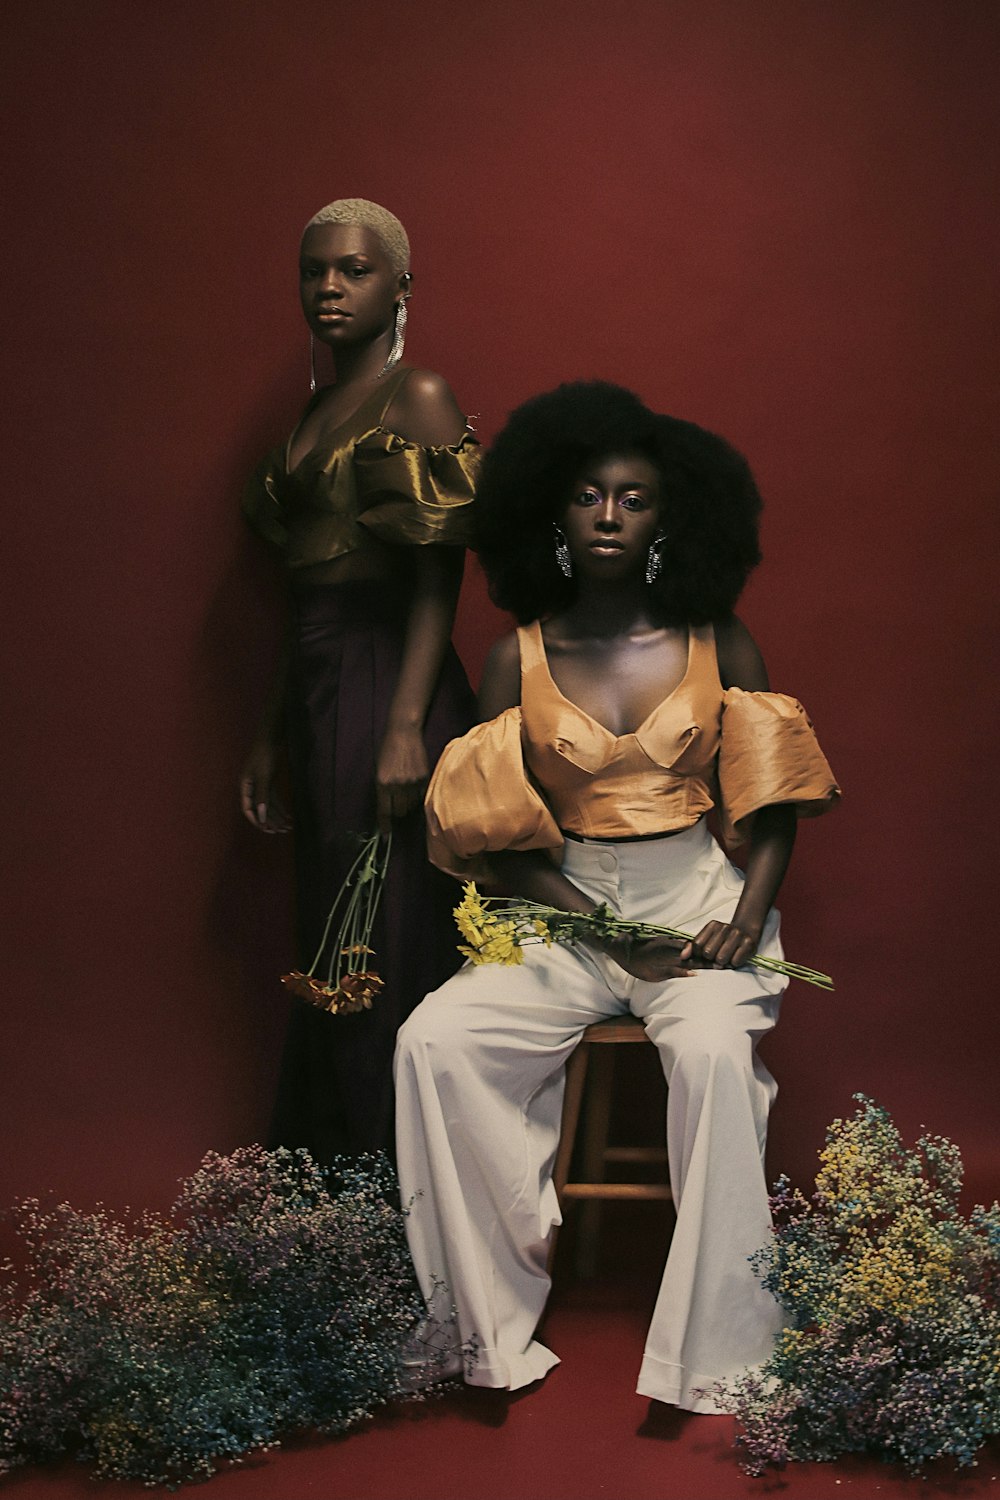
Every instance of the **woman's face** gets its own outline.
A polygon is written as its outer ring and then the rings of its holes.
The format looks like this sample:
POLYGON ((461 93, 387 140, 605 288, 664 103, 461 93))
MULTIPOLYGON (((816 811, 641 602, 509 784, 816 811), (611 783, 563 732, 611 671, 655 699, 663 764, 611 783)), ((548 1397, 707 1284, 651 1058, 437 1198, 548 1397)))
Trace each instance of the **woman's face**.
POLYGON ((584 578, 617 580, 644 575, 650 547, 660 528, 662 503, 660 475, 652 463, 639 454, 606 456, 591 463, 577 476, 561 521, 576 574, 584 578))
POLYGON ((371 231, 358 225, 320 224, 306 229, 300 249, 300 298, 307 324, 316 338, 332 347, 373 341, 393 326, 395 305, 407 289, 407 279, 395 273, 380 239, 371 231))

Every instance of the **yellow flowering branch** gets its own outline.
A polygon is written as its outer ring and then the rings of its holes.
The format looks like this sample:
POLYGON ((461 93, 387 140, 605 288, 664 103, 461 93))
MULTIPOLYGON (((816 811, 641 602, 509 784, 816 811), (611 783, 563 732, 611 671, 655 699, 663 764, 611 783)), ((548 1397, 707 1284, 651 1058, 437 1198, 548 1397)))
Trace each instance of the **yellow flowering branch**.
POLYGON ((296 970, 281 976, 281 983, 299 997, 333 1014, 353 1013, 369 1008, 385 982, 367 963, 374 954, 370 941, 391 852, 391 833, 385 836, 374 834, 365 839, 331 907, 317 952, 307 973, 296 970), (316 976, 326 951, 328 955, 325 979, 316 976))
MULTIPOLYGON (((577 942, 589 938, 630 938, 636 941, 665 936, 684 942, 693 941, 693 934, 669 926, 639 922, 615 915, 604 902, 592 914, 573 913, 527 900, 482 896, 472 881, 463 886, 463 900, 453 913, 464 943, 458 945, 459 951, 475 965, 492 963, 515 965, 523 963, 522 947, 529 943, 577 942)), ((834 988, 831 976, 789 961, 756 954, 749 960, 752 965, 830 990, 834 988)))

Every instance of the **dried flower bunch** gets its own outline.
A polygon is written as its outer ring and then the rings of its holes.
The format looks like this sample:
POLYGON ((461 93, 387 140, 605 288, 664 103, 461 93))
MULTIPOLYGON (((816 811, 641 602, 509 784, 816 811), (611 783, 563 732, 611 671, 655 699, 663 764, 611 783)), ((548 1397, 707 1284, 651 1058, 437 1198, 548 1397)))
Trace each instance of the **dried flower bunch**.
POLYGON ((888 1113, 861 1094, 854 1117, 831 1124, 811 1202, 780 1178, 771 1201, 775 1220, 773 1239, 754 1259, 764 1284, 787 1311, 789 1323, 768 1363, 712 1394, 740 1419, 746 1472, 755 1475, 789 1460, 829 1460, 848 1453, 867 1453, 921 1471, 930 1460, 948 1456, 959 1466, 973 1465, 978 1448, 1000 1429, 1000 1205, 975 1208, 966 1219, 958 1208, 963 1169, 958 1149, 946 1138, 924 1135, 907 1151, 888 1113))
POLYGON ((385 983, 368 962, 374 954, 370 941, 391 852, 391 833, 385 836, 377 834, 365 838, 344 882, 332 905, 318 950, 307 973, 296 970, 281 976, 281 982, 297 996, 333 1014, 354 1013, 370 1007, 385 983), (326 968, 325 978, 317 977, 317 971, 326 968))
MULTIPOLYGON (((522 948, 525 944, 542 942, 550 946, 554 942, 572 943, 587 937, 641 939, 664 936, 690 942, 693 935, 675 928, 635 921, 617 916, 603 903, 590 914, 572 913, 528 900, 481 896, 473 882, 463 885, 463 900, 453 913, 464 942, 458 950, 475 965, 494 963, 516 965, 523 962, 522 948)), ((755 966, 832 990, 833 982, 829 976, 789 961, 754 955, 750 962, 755 966)))
MULTIPOLYGON (((12 1213, 27 1254, 20 1285, 8 1264, 0 1291, 0 1471, 73 1452, 101 1477, 170 1485, 213 1474, 217 1461, 276 1445, 281 1435, 304 1427, 339 1434, 414 1385, 412 1343, 424 1307, 410 1267, 394 1175, 382 1158, 363 1158, 323 1172, 306 1153, 250 1146, 225 1158, 210 1154, 187 1182, 169 1215, 127 1222, 102 1209, 85 1215, 64 1204, 48 1212, 30 1200, 12 1213)), ((433 1379, 434 1350, 428 1350, 428 1378, 433 1379)))

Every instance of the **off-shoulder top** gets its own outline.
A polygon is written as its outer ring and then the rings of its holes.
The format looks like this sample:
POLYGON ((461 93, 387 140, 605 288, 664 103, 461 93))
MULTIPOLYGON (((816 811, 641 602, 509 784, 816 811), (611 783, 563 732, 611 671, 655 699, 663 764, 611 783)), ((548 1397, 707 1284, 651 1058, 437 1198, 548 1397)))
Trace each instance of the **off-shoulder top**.
POLYGON ((396 370, 383 379, 348 420, 323 432, 317 445, 290 469, 290 441, 269 453, 252 477, 243 496, 243 513, 261 536, 283 549, 289 569, 329 561, 365 545, 365 531, 393 544, 467 544, 471 523, 471 508, 479 460, 479 444, 470 431, 455 445, 423 448, 384 427, 384 417, 410 370, 396 370))
POLYGON ((609 840, 664 834, 690 827, 714 805, 726 844, 736 847, 748 837, 756 810, 774 804, 793 804, 800 816, 815 815, 828 809, 841 794, 803 707, 784 694, 723 689, 719 674, 712 626, 689 627, 687 667, 683 679, 634 732, 616 736, 562 694, 551 677, 539 623, 518 629, 521 664, 521 703, 448 744, 432 777, 426 800, 429 852, 434 864, 462 878, 488 878, 488 853, 504 850, 561 850, 564 833, 609 840))

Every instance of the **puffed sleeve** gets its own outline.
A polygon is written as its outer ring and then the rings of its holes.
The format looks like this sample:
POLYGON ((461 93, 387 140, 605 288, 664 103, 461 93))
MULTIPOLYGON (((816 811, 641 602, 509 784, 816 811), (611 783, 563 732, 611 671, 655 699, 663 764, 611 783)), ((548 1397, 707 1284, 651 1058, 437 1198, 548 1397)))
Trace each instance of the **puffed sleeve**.
POLYGON ((281 449, 274 449, 254 472, 244 491, 242 499, 242 510, 245 517, 254 530, 270 543, 283 549, 288 545, 288 533, 283 506, 278 493, 277 484, 283 462, 283 453, 281 449))
POLYGON ((748 838, 755 810, 774 804, 793 804, 800 816, 815 816, 831 808, 841 793, 816 738, 813 726, 800 702, 790 696, 769 692, 748 692, 733 687, 725 692, 718 766, 722 834, 728 845, 735 846, 748 838))
POLYGON ((561 850, 563 837, 547 805, 526 774, 522 753, 520 708, 510 708, 495 719, 479 725, 446 747, 431 778, 425 801, 429 857, 435 865, 458 878, 488 881, 491 877, 488 855, 491 851, 561 850))
POLYGON ((359 523, 389 543, 410 545, 439 544, 467 545, 471 535, 471 509, 481 456, 478 440, 468 431, 456 445, 426 448, 380 428, 365 435, 354 449, 359 523))

